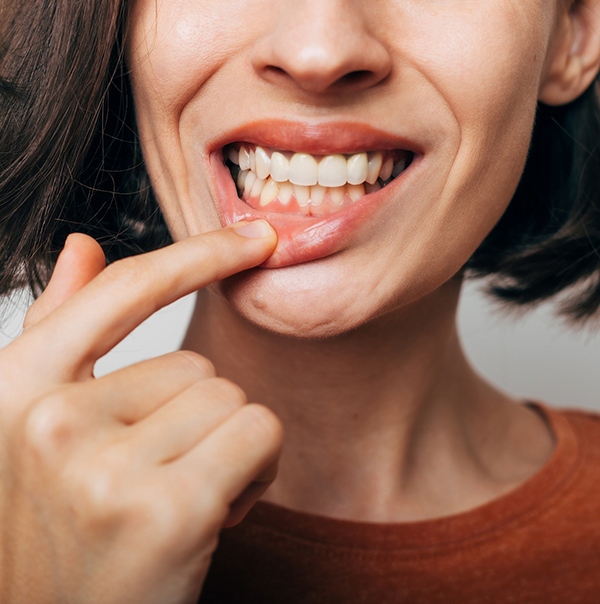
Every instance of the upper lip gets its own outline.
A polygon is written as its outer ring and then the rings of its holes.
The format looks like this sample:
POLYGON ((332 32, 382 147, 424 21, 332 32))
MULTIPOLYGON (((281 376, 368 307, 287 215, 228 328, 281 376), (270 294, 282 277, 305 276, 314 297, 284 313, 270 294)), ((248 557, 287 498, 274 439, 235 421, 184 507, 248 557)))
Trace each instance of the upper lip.
POLYGON ((343 121, 329 121, 314 123, 270 119, 268 120, 259 120, 234 128, 211 142, 208 150, 209 154, 231 143, 238 142, 245 142, 277 149, 321 155, 338 153, 343 154, 366 151, 403 149, 418 154, 423 152, 421 146, 416 142, 403 137, 394 135, 364 123, 343 121))

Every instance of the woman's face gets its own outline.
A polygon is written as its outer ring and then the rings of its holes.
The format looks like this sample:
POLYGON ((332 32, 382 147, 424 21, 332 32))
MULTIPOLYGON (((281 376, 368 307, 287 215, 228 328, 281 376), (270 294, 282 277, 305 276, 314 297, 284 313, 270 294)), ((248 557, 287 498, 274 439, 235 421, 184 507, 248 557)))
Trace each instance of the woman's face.
POLYGON ((175 240, 241 220, 265 217, 278 231, 279 243, 266 268, 245 274, 220 288, 237 310, 254 322, 284 334, 322 336, 340 333, 383 313, 401 307, 438 288, 459 270, 502 214, 515 191, 526 157, 534 116, 556 19, 556 3, 543 0, 236 0, 136 0, 131 18, 132 29, 127 48, 144 157, 157 195, 175 240))

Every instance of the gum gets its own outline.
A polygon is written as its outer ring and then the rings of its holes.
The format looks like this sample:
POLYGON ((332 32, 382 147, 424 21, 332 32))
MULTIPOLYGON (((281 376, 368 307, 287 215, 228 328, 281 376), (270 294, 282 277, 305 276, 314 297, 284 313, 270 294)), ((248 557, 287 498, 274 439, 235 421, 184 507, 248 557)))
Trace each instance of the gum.
POLYGON ((326 194, 321 204, 314 206, 311 202, 303 206, 299 205, 294 195, 287 204, 283 205, 278 197, 265 205, 260 205, 260 198, 256 196, 249 198, 243 195, 242 200, 251 207, 255 209, 270 212, 290 214, 294 214, 302 216, 324 216, 333 214, 346 208, 354 203, 346 194, 341 205, 334 204, 329 195, 326 194))
MULTIPOLYGON (((258 211, 266 211, 281 214, 289 214, 301 216, 327 216, 345 209, 370 194, 368 190, 365 195, 352 199, 347 192, 341 203, 335 203, 327 193, 320 204, 315 205, 310 202, 300 206, 293 194, 288 204, 282 204, 278 197, 264 206, 260 204, 260 194, 251 195, 247 191, 243 194, 238 188, 238 197, 249 206, 258 211)), ((233 149, 237 154, 241 146, 251 148, 257 146, 244 143, 235 143, 227 146, 223 150, 224 164, 230 166, 234 170, 231 174, 232 180, 237 181, 235 170, 239 170, 239 166, 229 159, 229 150, 233 149)), ((404 158, 407 162, 407 168, 412 159, 412 152, 403 150, 384 150, 383 164, 391 157, 397 162, 404 158)), ((383 188, 389 185, 393 178, 383 184, 379 178, 379 187, 383 188)), ((266 148, 267 153, 271 153, 274 149, 266 148)), ((319 155, 314 155, 318 159, 325 156, 319 155)), ((365 184, 367 188, 371 185, 365 184)))
POLYGON ((346 206, 339 206, 344 210, 325 215, 305 215, 298 213, 272 211, 266 206, 255 208, 239 197, 230 169, 224 163, 222 154, 220 149, 211 154, 210 161, 215 189, 215 199, 217 212, 222 226, 226 226, 242 221, 265 219, 274 227, 278 237, 278 242, 274 253, 260 267, 269 269, 280 268, 324 258, 345 248, 358 232, 372 221, 383 219, 390 205, 389 200, 397 196, 399 190, 411 175, 418 175, 422 172, 424 164, 420 155, 416 161, 411 161, 411 167, 380 190, 369 194, 346 206))

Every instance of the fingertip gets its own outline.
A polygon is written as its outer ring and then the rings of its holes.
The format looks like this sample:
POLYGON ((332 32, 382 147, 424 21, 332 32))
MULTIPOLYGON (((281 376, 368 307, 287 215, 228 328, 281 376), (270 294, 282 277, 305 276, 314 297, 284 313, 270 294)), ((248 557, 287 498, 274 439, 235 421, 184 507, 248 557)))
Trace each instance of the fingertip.
POLYGON ((98 272, 106 266, 105 256, 102 248, 98 242, 93 238, 83 233, 76 232, 68 235, 63 249, 60 256, 70 256, 73 254, 76 259, 84 258, 87 264, 98 272))
POLYGON ((239 225, 233 225, 235 232, 242 237, 254 239, 276 237, 276 233, 272 226, 265 220, 260 219, 250 222, 245 222, 239 225))
POLYGON ((45 290, 29 309, 24 320, 24 329, 42 320, 54 310, 93 279, 104 270, 106 264, 104 254, 100 245, 92 238, 81 233, 73 233, 68 236, 54 268, 51 278, 45 290))
POLYGON ((104 253, 100 245, 93 238, 81 233, 73 233, 68 236, 63 249, 57 261, 52 280, 61 282, 61 286, 70 290, 69 294, 78 290, 104 270, 106 263, 104 253))

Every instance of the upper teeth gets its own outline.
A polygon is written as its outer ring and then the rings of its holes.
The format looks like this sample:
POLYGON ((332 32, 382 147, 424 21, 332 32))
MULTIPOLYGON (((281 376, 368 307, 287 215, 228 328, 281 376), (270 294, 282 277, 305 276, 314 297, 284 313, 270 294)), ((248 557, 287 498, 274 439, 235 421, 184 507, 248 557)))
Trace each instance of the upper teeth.
POLYGON ((310 187, 317 185, 330 188, 350 185, 375 184, 380 177, 383 182, 392 176, 396 176, 405 168, 405 158, 395 161, 391 155, 386 156, 385 152, 357 153, 346 157, 340 154, 326 155, 317 160, 313 155, 305 153, 289 153, 267 150, 259 146, 254 149, 241 145, 238 150, 232 146, 227 149, 228 159, 233 163, 239 165, 241 171, 250 171, 262 181, 271 177, 274 182, 281 183, 288 181, 294 185, 310 187))

